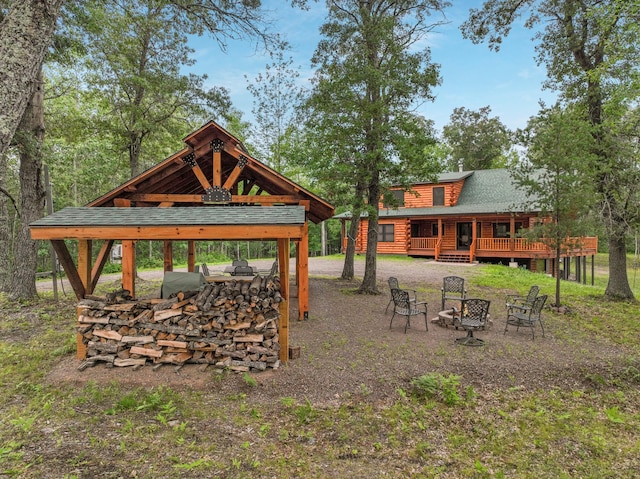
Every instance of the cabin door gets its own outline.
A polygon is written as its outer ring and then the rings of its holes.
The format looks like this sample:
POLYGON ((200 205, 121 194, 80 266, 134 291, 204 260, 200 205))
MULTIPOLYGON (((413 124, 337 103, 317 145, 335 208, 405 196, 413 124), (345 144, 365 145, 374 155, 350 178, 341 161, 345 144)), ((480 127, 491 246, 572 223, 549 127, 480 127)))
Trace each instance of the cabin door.
POLYGON ((457 223, 457 237, 456 244, 458 250, 469 250, 472 240, 472 222, 464 222, 462 223, 457 223))

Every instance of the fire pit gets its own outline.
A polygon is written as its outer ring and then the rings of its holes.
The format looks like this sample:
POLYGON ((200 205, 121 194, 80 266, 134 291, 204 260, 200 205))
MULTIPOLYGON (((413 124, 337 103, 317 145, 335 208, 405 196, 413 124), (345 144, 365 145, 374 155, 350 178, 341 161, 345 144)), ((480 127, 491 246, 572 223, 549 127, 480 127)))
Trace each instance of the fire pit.
MULTIPOLYGON (((432 318, 431 322, 443 327, 447 327, 452 326, 458 329, 459 323, 459 310, 455 309, 449 309, 438 312, 438 318, 432 318)), ((487 319, 486 325, 484 329, 487 330, 492 326, 492 322, 488 314, 487 319)))

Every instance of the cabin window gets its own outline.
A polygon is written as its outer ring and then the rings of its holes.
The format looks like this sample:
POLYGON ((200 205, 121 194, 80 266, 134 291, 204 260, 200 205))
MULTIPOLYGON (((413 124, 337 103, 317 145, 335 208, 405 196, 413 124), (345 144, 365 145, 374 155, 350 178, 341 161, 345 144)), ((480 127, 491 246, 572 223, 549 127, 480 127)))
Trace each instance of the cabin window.
POLYGON ((494 229, 493 234, 494 238, 508 238, 510 235, 510 224, 508 223, 495 223, 494 225, 494 229))
POLYGON ((380 224, 378 230, 378 242, 394 242, 394 224, 380 224))
POLYGON ((433 190, 433 206, 444 206, 444 191, 444 187, 434 187, 433 190))
POLYGON ((386 208, 392 208, 404 206, 404 191, 402 190, 392 190, 390 192, 394 200, 393 202, 386 202, 388 201, 383 202, 383 207, 386 208))
MULTIPOLYGON (((506 238, 510 237, 510 223, 494 223, 494 227, 493 236, 495 238, 506 238)), ((516 222, 515 225, 516 232, 519 232, 522 228, 522 222, 516 222)))

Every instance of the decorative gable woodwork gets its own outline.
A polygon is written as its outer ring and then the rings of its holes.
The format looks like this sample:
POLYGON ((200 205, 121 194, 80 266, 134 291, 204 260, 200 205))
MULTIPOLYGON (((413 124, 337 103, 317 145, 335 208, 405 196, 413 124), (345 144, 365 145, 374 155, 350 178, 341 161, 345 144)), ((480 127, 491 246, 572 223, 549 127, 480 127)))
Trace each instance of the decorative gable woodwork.
POLYGON ((251 157, 239 141, 214 122, 209 123, 185 138, 185 148, 117 188, 88 204, 87 206, 123 206, 127 200, 132 207, 179 206, 201 206, 209 204, 244 205, 296 204, 305 206, 310 220, 318 223, 331 217, 334 211, 333 206, 251 157))

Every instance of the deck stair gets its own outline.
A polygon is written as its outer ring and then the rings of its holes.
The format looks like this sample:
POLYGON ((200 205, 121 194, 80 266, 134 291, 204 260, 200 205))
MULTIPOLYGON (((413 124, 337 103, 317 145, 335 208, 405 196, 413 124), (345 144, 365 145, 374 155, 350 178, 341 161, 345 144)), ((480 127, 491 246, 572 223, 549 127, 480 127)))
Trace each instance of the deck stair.
POLYGON ((442 252, 438 257, 437 261, 441 262, 454 263, 470 263, 470 252, 465 252, 453 251, 451 252, 442 252))

